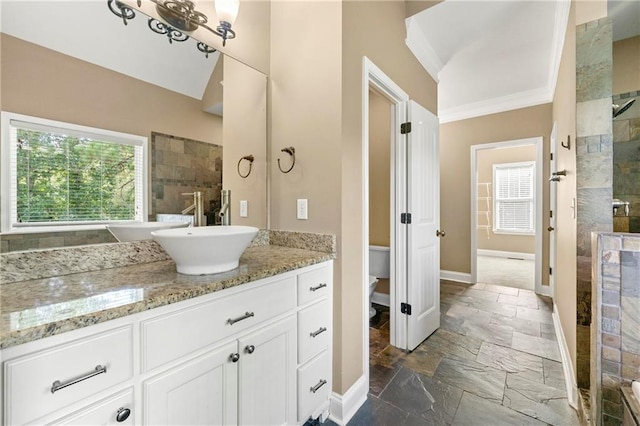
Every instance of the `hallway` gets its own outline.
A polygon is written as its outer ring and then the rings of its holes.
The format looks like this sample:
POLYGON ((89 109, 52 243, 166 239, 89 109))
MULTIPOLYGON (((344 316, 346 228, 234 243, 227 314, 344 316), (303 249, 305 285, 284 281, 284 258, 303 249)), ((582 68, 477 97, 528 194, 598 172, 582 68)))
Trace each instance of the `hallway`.
POLYGON ((370 331, 370 391, 368 400, 350 421, 349 426, 364 425, 575 425, 579 424, 577 413, 568 405, 560 356, 552 320, 550 299, 537 296, 532 291, 486 284, 469 285, 441 280, 441 327, 412 353, 406 353, 389 345, 389 319, 388 308, 377 306, 378 314, 372 319, 370 331))

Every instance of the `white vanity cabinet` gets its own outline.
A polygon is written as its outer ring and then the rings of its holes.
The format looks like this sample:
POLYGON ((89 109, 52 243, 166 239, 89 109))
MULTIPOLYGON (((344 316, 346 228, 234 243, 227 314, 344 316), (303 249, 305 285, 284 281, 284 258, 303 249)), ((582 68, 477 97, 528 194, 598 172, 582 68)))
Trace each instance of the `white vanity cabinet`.
POLYGON ((221 425, 302 424, 311 417, 327 416, 331 386, 331 334, 332 261, 329 261, 157 308, 6 349, 0 352, 2 364, 2 424, 122 424, 173 425, 196 424, 221 425))

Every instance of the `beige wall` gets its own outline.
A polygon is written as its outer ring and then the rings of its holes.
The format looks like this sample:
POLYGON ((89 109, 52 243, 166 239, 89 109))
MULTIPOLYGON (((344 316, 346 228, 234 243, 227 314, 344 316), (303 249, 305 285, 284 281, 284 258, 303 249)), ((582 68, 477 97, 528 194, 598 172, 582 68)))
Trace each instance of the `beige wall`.
POLYGON ((575 26, 599 19, 607 15, 607 0, 571 0, 575 5, 575 20, 573 21, 575 26))
POLYGON ((342 359, 341 384, 333 390, 343 393, 363 374, 362 355, 362 311, 364 278, 362 269, 363 257, 362 244, 363 238, 362 213, 362 143, 361 139, 362 107, 362 57, 366 56, 416 101, 431 111, 437 114, 437 86, 408 49, 404 41, 406 34, 405 22, 406 12, 405 3, 401 1, 343 1, 342 14, 342 94, 341 199, 340 204, 342 213, 340 258, 343 263, 340 279, 341 306, 340 319, 342 333, 339 349, 342 359))
POLYGON ((477 208, 478 212, 477 249, 535 254, 535 237, 531 235, 521 235, 497 234, 493 232, 493 166, 497 164, 512 163, 531 161, 536 162, 536 150, 534 145, 526 146, 496 149, 479 150, 477 154, 477 167, 478 193, 477 208), (489 188, 489 194, 483 193, 482 183, 489 183, 488 187, 484 187, 484 191, 489 188), (481 211, 487 211, 489 215, 482 215, 481 211), (490 226, 487 228, 479 228, 483 225, 490 226))
POLYGON ((640 90, 640 36, 634 37, 618 41, 613 43, 613 95, 640 90))
MULTIPOLYGON (((441 269, 463 273, 470 273, 471 261, 470 246, 471 242, 470 169, 470 149, 473 145, 521 139, 532 137, 543 137, 544 152, 542 158, 549 158, 549 137, 552 125, 551 112, 551 103, 537 106, 443 124, 440 128, 440 155, 441 229, 446 230, 446 238, 441 239, 441 269)), ((543 234, 543 272, 548 270, 548 233, 543 234)), ((548 186, 544 184, 543 197, 543 212, 548 212, 548 186)), ((543 165, 543 182, 547 181, 549 174, 549 166, 547 161, 543 165)), ((544 215, 543 230, 548 227, 548 216, 544 215)), ((543 273, 542 280, 543 284, 548 283, 548 277, 543 273)))
MULTIPOLYGON (((340 2, 318 2, 278 1, 271 4, 271 64, 269 77, 270 167, 271 191, 270 199, 271 229, 333 233, 338 237, 338 257, 334 264, 334 340, 333 389, 342 394, 343 375, 355 367, 349 363, 343 368, 343 352, 352 351, 348 342, 353 339, 348 333, 358 328, 359 323, 342 321, 342 288, 340 279, 343 256, 340 245, 341 231, 341 168, 341 105, 342 87, 341 80, 342 6, 340 2), (290 173, 284 174, 278 169, 276 160, 280 157, 283 168, 289 165, 290 157, 279 150, 292 145, 296 151, 296 165, 290 173), (308 220, 296 220, 296 201, 299 197, 308 199, 308 220)), ((352 357, 362 358, 360 352, 352 357)))
POLYGON ((272 2, 271 10, 270 122, 271 186, 271 228, 332 233, 338 236, 338 257, 335 263, 334 314, 334 391, 343 394, 363 373, 363 293, 364 289, 362 240, 362 188, 363 184, 361 138, 362 108, 362 56, 367 56, 418 102, 436 112, 436 86, 405 46, 405 3, 399 1, 377 2, 291 2, 272 2), (288 159, 279 149, 293 145, 296 149, 296 166, 290 174, 283 174, 277 169, 276 158, 288 159), (296 198, 307 198, 309 202, 309 220, 301 221, 295 218, 296 198))
POLYGON ((150 137, 151 131, 222 145, 222 123, 220 118, 202 111, 200 101, 109 70, 7 35, 2 33, 2 110, 44 118, 150 137))
POLYGON ((406 18, 414 15, 440 3, 443 0, 406 0, 406 18))
POLYGON ((391 106, 388 100, 374 90, 369 90, 369 215, 369 245, 390 246, 390 187, 391 179, 390 175, 391 157, 391 106))
POLYGON ((202 110, 207 110, 222 105, 223 101, 224 67, 225 57, 224 55, 220 55, 208 82, 202 97, 202 110))
MULTIPOLYGON (((230 57, 224 59, 224 88, 223 97, 224 103, 223 138, 225 145, 223 152, 223 189, 231 189, 231 224, 255 226, 261 228, 267 228, 267 184, 265 180, 267 164, 267 76, 230 57), (238 163, 241 158, 250 155, 255 157, 248 177, 242 178, 238 171, 238 163), (240 217, 240 200, 248 201, 248 214, 246 218, 240 217)), ((243 160, 239 172, 245 175, 249 172, 248 161, 243 160)))
MULTIPOLYGON (((557 266, 555 280, 555 300, 558 310, 558 314, 570 354, 575 374, 576 364, 576 250, 577 245, 576 232, 577 226, 571 205, 572 200, 576 199, 576 152, 573 146, 571 151, 559 148, 556 155, 558 170, 567 170, 567 175, 557 187, 557 201, 556 244, 557 266)), ((571 137, 572 145, 576 139, 576 51, 575 4, 572 4, 567 29, 552 110, 553 121, 557 123, 559 141, 567 142, 567 136, 571 137)))

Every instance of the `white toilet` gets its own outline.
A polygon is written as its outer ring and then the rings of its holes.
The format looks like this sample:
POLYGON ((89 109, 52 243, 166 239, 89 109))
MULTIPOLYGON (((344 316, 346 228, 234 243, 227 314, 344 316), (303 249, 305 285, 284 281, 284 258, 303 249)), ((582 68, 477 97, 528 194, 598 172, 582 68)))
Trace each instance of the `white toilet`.
MULTIPOLYGON (((370 301, 371 301, 377 284, 380 278, 384 279, 388 279, 390 274, 390 262, 389 247, 379 246, 369 246, 369 283, 370 301)), ((369 316, 371 318, 376 315, 375 307, 374 309, 370 302, 369 316)))

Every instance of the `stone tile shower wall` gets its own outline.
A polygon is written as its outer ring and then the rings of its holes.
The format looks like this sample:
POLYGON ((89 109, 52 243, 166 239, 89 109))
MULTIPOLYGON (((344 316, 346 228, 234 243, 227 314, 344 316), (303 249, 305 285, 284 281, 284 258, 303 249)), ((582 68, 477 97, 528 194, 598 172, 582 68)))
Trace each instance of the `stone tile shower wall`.
POLYGON ((635 380, 640 380, 640 235, 626 234, 593 234, 593 256, 598 261, 594 263, 593 274, 593 297, 592 368, 591 379, 592 413, 595 424, 612 425, 620 425, 623 419, 620 385, 635 380))
POLYGON ((200 190, 203 194, 204 209, 205 213, 220 208, 220 194, 222 187, 222 146, 158 133, 152 133, 151 146, 152 166, 151 164, 152 194, 151 205, 149 213, 149 220, 155 220, 156 214, 177 214, 193 203, 193 198, 181 194, 200 190))
POLYGON ((613 138, 614 144, 613 169, 613 197, 630 203, 629 217, 624 216, 621 208, 614 218, 614 231, 640 233, 640 107, 640 90, 632 92, 613 96, 613 103, 621 106, 632 99, 636 99, 635 103, 625 112, 618 116, 613 122, 613 138))
POLYGON ((612 30, 610 18, 604 18, 576 27, 576 115, 577 139, 576 143, 577 237, 577 325, 576 336, 577 358, 577 383, 580 388, 589 389, 590 376, 591 277, 591 231, 612 232, 612 164, 613 154, 611 105, 612 87, 612 30))
POLYGON ((72 231, 58 232, 48 232, 0 235, 0 253, 53 248, 92 244, 112 243, 117 241, 109 231, 105 229, 99 229, 95 230, 72 231))

